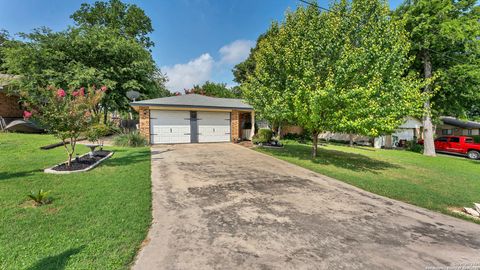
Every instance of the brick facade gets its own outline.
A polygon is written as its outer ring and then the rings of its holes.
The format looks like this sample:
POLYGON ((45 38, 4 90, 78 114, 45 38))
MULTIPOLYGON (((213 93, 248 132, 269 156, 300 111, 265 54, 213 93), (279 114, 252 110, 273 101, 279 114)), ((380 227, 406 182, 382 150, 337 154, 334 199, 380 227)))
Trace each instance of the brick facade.
POLYGON ((140 134, 144 136, 147 140, 148 143, 150 143, 150 112, 149 107, 139 107, 139 120, 140 134))
POLYGON ((18 97, 12 96, 8 96, 4 93, 0 92, 0 116, 4 118, 19 118, 23 117, 23 111, 20 106, 19 103, 18 97))
POLYGON ((231 113, 231 140, 234 142, 240 138, 241 138, 240 128, 240 112, 238 111, 233 110, 231 113))

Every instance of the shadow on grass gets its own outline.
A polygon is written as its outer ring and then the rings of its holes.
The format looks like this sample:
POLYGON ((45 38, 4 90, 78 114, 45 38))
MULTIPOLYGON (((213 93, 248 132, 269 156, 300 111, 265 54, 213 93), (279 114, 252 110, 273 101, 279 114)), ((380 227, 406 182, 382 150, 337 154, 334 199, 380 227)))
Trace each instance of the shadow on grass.
POLYGON ((25 171, 15 172, 0 172, 0 181, 4 180, 8 180, 14 178, 18 178, 27 177, 33 175, 33 174, 38 172, 42 172, 41 168, 36 170, 25 171))
MULTIPOLYGON (((150 159, 150 151, 151 150, 147 149, 145 150, 139 151, 129 154, 124 155, 120 157, 116 156, 116 154, 115 154, 104 162, 99 166, 123 166, 128 165, 133 163, 142 162, 150 159)), ((117 152, 117 149, 112 151, 117 152)))
POLYGON ((278 149, 274 150, 270 149, 265 149, 263 150, 280 157, 286 157, 297 158, 301 160, 310 161, 317 164, 326 165, 330 165, 341 168, 357 172, 366 172, 377 173, 382 170, 397 168, 402 168, 401 166, 387 162, 371 158, 361 154, 326 149, 323 147, 319 147, 317 158, 312 159, 311 154, 312 149, 310 145, 285 145, 285 149, 278 149))
POLYGON ((47 257, 40 260, 28 269, 29 270, 42 270, 46 269, 57 270, 61 270, 65 269, 66 266, 70 257, 74 255, 79 253, 84 247, 85 246, 81 246, 81 247, 69 249, 57 255, 47 257))

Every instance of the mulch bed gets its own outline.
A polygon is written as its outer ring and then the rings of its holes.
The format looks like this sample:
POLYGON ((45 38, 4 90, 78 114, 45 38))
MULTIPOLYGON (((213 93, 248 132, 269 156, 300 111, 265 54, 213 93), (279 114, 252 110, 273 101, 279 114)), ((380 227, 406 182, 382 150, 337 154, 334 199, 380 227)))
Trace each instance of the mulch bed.
POLYGON ((91 157, 88 155, 72 159, 72 162, 70 167, 67 166, 67 163, 63 163, 52 168, 52 170, 59 171, 74 171, 81 170, 85 169, 94 164, 101 159, 105 157, 111 153, 111 151, 101 150, 93 152, 95 156, 91 157))

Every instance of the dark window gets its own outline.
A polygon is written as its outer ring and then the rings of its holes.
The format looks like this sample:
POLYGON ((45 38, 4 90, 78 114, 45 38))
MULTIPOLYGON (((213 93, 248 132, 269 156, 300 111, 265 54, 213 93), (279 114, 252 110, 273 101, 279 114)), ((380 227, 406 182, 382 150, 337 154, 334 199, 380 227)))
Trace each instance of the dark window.
POLYGON ((470 129, 467 131, 467 135, 472 135, 472 129, 470 129))
POLYGON ((441 137, 439 138, 435 141, 443 142, 447 142, 448 140, 448 138, 446 137, 441 137))
POLYGON ((458 137, 451 137, 450 140, 450 142, 457 143, 461 142, 460 141, 460 138, 458 137))
POLYGON ((467 143, 474 143, 474 142, 473 138, 466 138, 465 141, 467 143))
POLYGON ((452 135, 453 133, 453 129, 442 129, 442 135, 452 135))

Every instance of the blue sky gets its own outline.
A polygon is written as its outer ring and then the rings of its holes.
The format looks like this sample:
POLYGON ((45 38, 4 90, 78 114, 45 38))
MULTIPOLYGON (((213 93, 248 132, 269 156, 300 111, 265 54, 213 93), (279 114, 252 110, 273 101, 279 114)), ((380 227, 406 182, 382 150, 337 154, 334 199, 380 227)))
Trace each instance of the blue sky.
MULTIPOLYGON (((154 31, 150 36, 156 45, 152 50, 153 56, 157 64, 169 77, 168 88, 173 91, 180 91, 195 84, 200 84, 207 80, 226 83, 230 86, 233 85, 231 69, 235 64, 244 60, 248 56, 249 48, 254 45, 257 37, 266 30, 272 21, 282 19, 285 12, 288 8, 293 9, 302 3, 297 0, 152 0, 130 1, 125 2, 134 3, 143 9, 152 20, 154 31)), ((6 29, 12 34, 20 32, 28 32, 37 27, 46 26, 54 30, 62 30, 73 23, 69 16, 78 9, 81 3, 93 1, 55 0, 44 1, 36 0, 0 0, 0 29, 6 29)), ((396 7, 403 0, 389 0, 392 8, 396 7)), ((319 5, 328 7, 329 0, 320 0, 319 5)))

